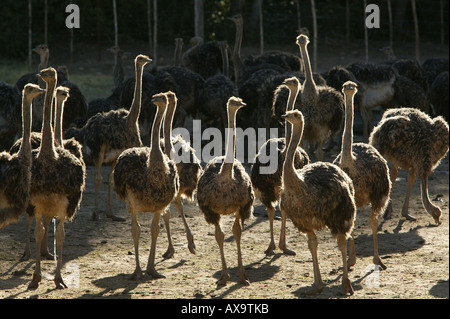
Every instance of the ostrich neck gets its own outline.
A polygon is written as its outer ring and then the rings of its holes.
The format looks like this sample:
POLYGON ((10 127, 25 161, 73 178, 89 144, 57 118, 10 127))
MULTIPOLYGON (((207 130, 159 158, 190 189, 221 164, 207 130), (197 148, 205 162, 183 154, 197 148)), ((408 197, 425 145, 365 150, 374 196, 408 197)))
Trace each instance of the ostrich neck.
POLYGON ((224 76, 229 77, 229 64, 227 48, 225 45, 221 44, 220 48, 222 57, 222 71, 224 76))
POLYGON ((164 142, 164 146, 165 154, 170 157, 173 149, 172 136, 172 126, 176 105, 174 102, 169 102, 169 105, 166 111, 163 128, 164 142))
POLYGON ((141 108, 141 99, 142 85, 143 65, 140 65, 136 64, 135 67, 135 72, 136 76, 135 83, 134 96, 133 101, 131 105, 129 113, 127 117, 127 123, 131 126, 137 126, 138 124, 138 120, 141 108))
POLYGON ((353 111, 353 100, 354 94, 345 94, 345 122, 343 134, 342 139, 342 145, 341 164, 349 164, 353 159, 352 153, 353 131, 353 124, 354 118, 353 111))
MULTIPOLYGON (((286 111, 290 111, 294 109, 294 105, 298 94, 298 87, 294 89, 289 88, 289 96, 288 101, 286 107, 286 111)), ((291 137, 292 126, 286 119, 285 122, 285 142, 286 148, 289 144, 291 137)))
POLYGON ((235 79, 235 83, 238 84, 242 79, 242 74, 243 72, 242 67, 241 53, 240 53, 242 41, 243 33, 243 26, 242 22, 238 22, 237 24, 236 22, 236 30, 235 43, 232 56, 233 63, 234 67, 235 79))
POLYGON ((44 113, 42 125, 42 136, 41 145, 38 157, 45 156, 51 156, 55 158, 56 154, 54 142, 54 138, 52 124, 52 105, 55 87, 56 87, 56 79, 53 79, 47 82, 47 88, 44 101, 44 113))
POLYGON ((153 165, 158 162, 162 161, 163 154, 160 145, 161 122, 164 115, 165 109, 161 107, 157 107, 157 112, 154 119, 152 127, 152 131, 150 145, 151 145, 150 156, 150 160, 148 163, 149 165, 153 165))
POLYGON ((120 85, 123 81, 124 75, 124 71, 123 66, 122 59, 118 54, 116 58, 116 63, 114 69, 114 79, 116 87, 120 85))
POLYGON ((294 125, 287 123, 291 126, 293 126, 291 135, 290 140, 285 158, 285 161, 283 167, 283 180, 284 184, 288 184, 291 182, 298 182, 298 178, 295 178, 297 174, 294 165, 294 158, 297 148, 302 136, 303 125, 294 125))
POLYGON ((225 158, 221 166, 220 173, 221 175, 225 175, 232 176, 233 166, 234 166, 235 150, 235 133, 236 115, 236 111, 228 110, 228 118, 227 141, 225 154, 225 158))
POLYGON ((188 65, 190 65, 190 57, 198 51, 203 43, 203 40, 200 40, 188 49, 186 51, 182 56, 182 60, 183 64, 188 65))
POLYGON ((305 80, 303 85, 302 96, 302 101, 315 100, 317 96, 316 85, 313 78, 310 61, 308 52, 306 46, 306 44, 302 45, 300 45, 302 60, 304 61, 305 71, 305 80))
POLYGON ((55 120, 55 141, 56 145, 61 146, 63 140, 62 135, 63 127, 62 129, 63 123, 63 110, 65 101, 60 99, 56 99, 57 103, 56 109, 55 120))
POLYGON ((176 41, 175 54, 175 62, 174 60, 175 66, 179 66, 181 65, 182 53, 182 45, 180 41, 176 41))
MULTIPOLYGON (((38 67, 38 72, 39 72, 43 69, 47 68, 48 61, 49 57, 49 54, 48 53, 44 53, 40 55, 40 63, 38 67)), ((38 84, 41 89, 45 89, 46 87, 45 81, 44 81, 40 78, 38 78, 38 84)))
POLYGON ((30 166, 31 164, 31 124, 32 118, 31 111, 32 99, 25 95, 22 102, 22 143, 19 150, 18 155, 23 161, 25 165, 30 166))

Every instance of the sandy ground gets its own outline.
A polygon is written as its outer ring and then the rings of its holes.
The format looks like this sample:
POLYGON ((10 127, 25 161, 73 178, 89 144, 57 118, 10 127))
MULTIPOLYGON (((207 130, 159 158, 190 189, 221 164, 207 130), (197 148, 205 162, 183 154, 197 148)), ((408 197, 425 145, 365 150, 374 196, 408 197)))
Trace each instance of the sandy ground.
MULTIPOLYGON (((57 291, 52 280, 56 262, 47 259, 42 262, 42 280, 37 290, 26 289, 34 271, 35 241, 32 233, 32 258, 27 261, 19 262, 25 246, 26 228, 24 215, 19 222, 0 230, 0 298, 23 299, 77 299, 112 298, 129 299, 172 298, 195 299, 228 298, 237 299, 295 299, 299 298, 332 299, 336 298, 359 299, 422 299, 449 298, 449 163, 448 155, 430 177, 429 188, 430 197, 443 210, 442 223, 438 227, 424 209, 420 197, 420 182, 416 180, 410 201, 410 212, 418 218, 416 222, 407 221, 399 216, 405 196, 407 172, 401 171, 392 193, 395 212, 390 220, 383 221, 381 215, 378 234, 380 255, 388 269, 381 271, 375 269, 372 263, 373 244, 369 224, 370 207, 358 211, 355 226, 357 262, 349 274, 354 291, 354 296, 341 297, 342 260, 336 242, 327 229, 318 233, 319 245, 318 258, 323 279, 326 285, 322 293, 313 296, 305 294, 313 284, 313 271, 312 260, 305 237, 301 235, 289 220, 287 224, 287 245, 296 251, 296 256, 283 255, 278 248, 274 256, 266 256, 264 252, 269 244, 269 224, 265 208, 258 200, 254 205, 254 217, 246 222, 242 238, 243 263, 251 283, 248 287, 239 283, 237 273, 237 252, 231 229, 234 217, 221 218, 225 235, 225 252, 231 278, 226 286, 217 286, 216 281, 220 275, 221 266, 219 250, 214 235, 214 227, 206 223, 195 202, 185 204, 185 213, 194 236, 197 250, 195 256, 188 251, 185 233, 181 219, 175 209, 171 208, 171 230, 176 252, 173 258, 164 260, 162 256, 167 247, 167 232, 162 226, 158 239, 155 263, 157 271, 165 275, 164 279, 152 279, 147 276, 137 281, 130 280, 129 275, 133 272, 135 265, 133 241, 131 237, 131 221, 124 203, 114 198, 113 207, 115 214, 125 218, 125 222, 112 221, 102 214, 99 221, 91 221, 91 215, 94 204, 94 167, 88 167, 85 193, 80 209, 72 222, 67 222, 63 254, 64 268, 62 274, 69 288, 57 291)), ((142 228, 140 244, 141 267, 145 269, 150 247, 150 225, 153 214, 141 213, 140 220, 142 228)), ((102 169, 104 180, 100 196, 100 204, 104 207, 106 200, 108 166, 102 169)), ((275 235, 278 242, 281 222, 278 211, 275 223, 275 235)), ((49 237, 51 251, 53 248, 53 228, 49 237)))

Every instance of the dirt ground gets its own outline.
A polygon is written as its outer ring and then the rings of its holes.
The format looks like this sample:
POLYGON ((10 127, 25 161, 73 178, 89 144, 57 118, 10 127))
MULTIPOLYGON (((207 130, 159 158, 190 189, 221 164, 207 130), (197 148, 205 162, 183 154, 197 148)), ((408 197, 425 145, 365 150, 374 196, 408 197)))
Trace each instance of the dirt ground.
MULTIPOLYGON (((142 280, 134 281, 128 278, 135 268, 133 241, 131 237, 131 221, 124 203, 114 197, 113 206, 115 214, 125 218, 125 222, 112 221, 102 214, 99 221, 91 221, 91 215, 94 205, 94 167, 88 166, 86 188, 80 209, 72 222, 67 222, 63 254, 64 268, 62 274, 69 288, 57 291, 52 280, 56 263, 50 259, 42 262, 42 280, 37 290, 26 289, 34 271, 35 242, 32 233, 32 257, 29 261, 19 262, 25 246, 26 228, 24 215, 19 222, 0 230, 0 298, 21 299, 84 299, 107 298, 132 299, 168 298, 199 299, 223 298, 228 299, 290 299, 303 298, 326 299, 342 298, 353 299, 422 299, 449 298, 449 161, 447 156, 430 176, 429 189, 430 197, 443 211, 442 224, 437 226, 423 208, 420 196, 420 182, 416 180, 410 201, 410 212, 418 219, 414 223, 399 216, 405 196, 407 172, 401 171, 392 193, 393 204, 395 212, 390 220, 383 221, 381 215, 378 234, 380 255, 388 269, 379 272, 372 264, 373 241, 369 226, 369 206, 358 211, 355 226, 357 262, 349 274, 355 295, 343 297, 339 295, 342 275, 342 261, 336 242, 327 229, 318 233, 319 245, 319 261, 322 277, 326 285, 322 293, 311 296, 306 294, 313 282, 313 271, 312 260, 305 237, 299 233, 289 219, 287 225, 287 244, 297 252, 295 256, 283 255, 278 248, 275 255, 267 257, 264 253, 269 243, 269 224, 265 208, 259 201, 255 201, 253 218, 247 221, 242 236, 243 262, 251 284, 247 287, 239 283, 237 273, 237 253, 231 230, 233 217, 221 218, 226 239, 224 247, 231 278, 226 286, 215 285, 221 270, 220 254, 214 235, 214 227, 206 223, 195 201, 184 205, 188 222, 194 235, 197 250, 195 256, 188 251, 185 233, 181 219, 175 209, 171 207, 171 230, 176 252, 172 258, 164 260, 162 256, 167 247, 167 231, 162 227, 157 241, 156 270, 167 277, 162 279, 152 279, 147 276, 142 280)), ((142 229, 140 243, 141 268, 145 269, 150 247, 150 225, 153 214, 141 213, 140 218, 142 229)), ((107 178, 109 167, 104 167, 100 202, 102 206, 106 204, 107 178)), ((276 242, 279 237, 281 221, 278 211, 275 226, 276 242)), ((53 250, 53 228, 48 239, 53 250)))

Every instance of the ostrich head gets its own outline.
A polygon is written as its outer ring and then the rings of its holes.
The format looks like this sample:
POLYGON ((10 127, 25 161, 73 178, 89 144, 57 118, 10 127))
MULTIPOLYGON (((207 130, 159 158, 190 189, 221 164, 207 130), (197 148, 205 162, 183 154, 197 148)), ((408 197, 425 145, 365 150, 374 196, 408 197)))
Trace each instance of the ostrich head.
POLYGON ((357 84, 351 81, 348 81, 343 84, 342 92, 345 94, 354 94, 358 91, 357 88, 357 84))
POLYGON ((45 44, 41 44, 36 47, 32 49, 32 52, 34 52, 40 55, 41 56, 49 53, 49 49, 47 45, 45 44))
POLYGON ((175 93, 171 91, 167 91, 169 92, 166 92, 168 102, 176 103, 177 102, 177 98, 175 93))
POLYGON ((43 89, 41 89, 38 85, 30 83, 29 83, 25 85, 23 90, 22 92, 23 96, 29 99, 33 99, 47 90, 43 89))
POLYGON ((66 101, 70 95, 69 94, 70 89, 66 87, 62 86, 60 86, 56 88, 56 97, 57 99, 62 101, 66 101))
POLYGON ((41 72, 37 74, 37 76, 46 82, 52 82, 50 81, 56 82, 57 78, 57 74, 56 70, 52 67, 50 67, 39 71, 41 72))
POLYGON ((296 76, 288 78, 287 78, 283 81, 282 85, 283 85, 290 89, 298 89, 300 85, 299 81, 296 76))
POLYGON ((165 93, 159 93, 152 96, 152 103, 153 103, 158 107, 164 107, 167 105, 168 99, 167 94, 165 93))
POLYGON ((135 59, 135 64, 138 65, 143 66, 147 64, 148 63, 152 62, 152 59, 145 55, 139 54, 135 59))
POLYGON ((306 35, 302 34, 301 34, 297 37, 296 42, 298 46, 303 46, 301 45, 305 46, 309 43, 309 39, 306 35))
POLYGON ((230 97, 227 103, 227 108, 232 111, 236 111, 242 107, 246 106, 246 102, 245 104, 242 99, 237 97, 231 96, 233 97, 230 97))
POLYGON ((236 24, 238 24, 242 23, 243 19, 241 14, 237 14, 233 16, 228 18, 228 19, 232 21, 236 24))
POLYGON ((299 110, 295 109, 294 110, 288 111, 283 115, 281 117, 289 122, 294 125, 297 126, 303 125, 304 121, 303 115, 299 110))

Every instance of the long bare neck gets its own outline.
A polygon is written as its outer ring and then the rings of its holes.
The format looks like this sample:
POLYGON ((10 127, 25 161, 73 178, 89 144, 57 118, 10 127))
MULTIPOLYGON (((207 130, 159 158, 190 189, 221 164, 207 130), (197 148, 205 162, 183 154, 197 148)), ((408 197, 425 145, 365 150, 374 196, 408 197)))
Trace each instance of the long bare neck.
POLYGON ((170 157, 173 149, 172 136, 172 125, 175 111, 176 107, 176 103, 170 102, 166 111, 163 128, 164 138, 164 153, 168 156, 170 157))
POLYGON ((342 140, 341 160, 341 164, 351 163, 353 159, 352 152, 353 132, 354 112, 353 102, 354 94, 350 93, 345 93, 345 122, 342 140))
MULTIPOLYGON (((288 101, 286 107, 286 111, 294 110, 294 106, 298 93, 299 90, 298 87, 294 89, 289 88, 289 96, 288 101)), ((286 119, 285 122, 285 142, 286 148, 289 144, 291 137, 292 126, 286 119)))
POLYGON ((18 155, 23 161, 27 166, 31 165, 31 133, 32 115, 32 111, 31 107, 32 103, 32 98, 26 95, 25 95, 22 102, 22 143, 19 150, 18 155))
POLYGON ((135 64, 135 73, 136 77, 135 82, 134 96, 133 101, 131 105, 129 113, 127 116, 127 121, 128 125, 133 126, 138 126, 138 120, 141 108, 142 83, 143 65, 135 64))
POLYGON ((229 77, 229 63, 227 46, 223 41, 220 45, 220 49, 222 58, 222 70, 224 76, 229 77))
POLYGON ((220 173, 221 175, 225 175, 232 176, 235 154, 235 137, 236 115, 236 111, 231 111, 233 110, 228 109, 228 120, 227 141, 225 154, 225 158, 221 166, 220 173))
POLYGON ((190 57, 199 50, 201 45, 203 44, 203 40, 197 39, 197 42, 192 46, 188 49, 186 50, 184 54, 182 54, 182 62, 186 67, 186 65, 190 65, 191 61, 190 62, 190 57))
POLYGON ((163 156, 163 154, 160 146, 160 142, 161 124, 164 114, 165 109, 161 107, 158 107, 157 110, 153 123, 152 127, 152 131, 150 145, 151 145, 149 165, 153 165, 158 162, 162 160, 163 156))
POLYGON ((175 42, 175 47, 174 60, 175 66, 179 66, 181 65, 182 55, 182 49, 183 43, 181 39, 177 39, 175 42))
POLYGON ((55 124, 55 141, 56 145, 61 146, 62 144, 63 139, 62 135, 63 127, 62 129, 63 123, 63 112, 65 100, 59 99, 57 97, 56 101, 57 106, 56 104, 55 124))
POLYGON ((56 83, 56 79, 47 82, 47 90, 45 95, 44 104, 44 113, 42 125, 42 133, 41 145, 38 157, 45 156, 50 156, 55 158, 56 156, 52 123, 52 105, 53 99, 56 83))
POLYGON ((301 46, 300 44, 300 49, 305 68, 305 80, 303 85, 302 94, 302 103, 305 99, 305 102, 312 99, 315 100, 317 96, 317 92, 316 85, 314 81, 311 66, 308 52, 306 47, 307 45, 306 44, 302 44, 301 46))
POLYGON ((243 23, 242 21, 238 21, 237 23, 236 21, 236 29, 235 44, 233 49, 232 58, 234 69, 235 76, 235 80, 236 86, 242 79, 243 69, 241 57, 241 51, 240 53, 242 43, 243 31, 243 23))
MULTIPOLYGON (((298 183, 298 180, 294 165, 294 158, 297 148, 302 136, 303 130, 303 125, 294 125, 292 129, 291 137, 289 142, 284 164, 283 167, 283 182, 288 185, 291 181, 298 183)), ((291 126, 293 124, 287 123, 291 126)))

